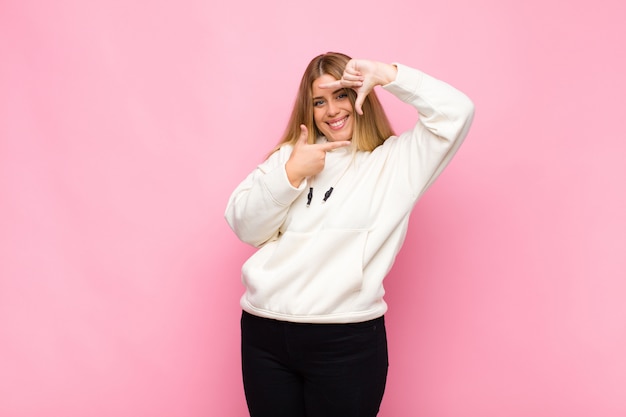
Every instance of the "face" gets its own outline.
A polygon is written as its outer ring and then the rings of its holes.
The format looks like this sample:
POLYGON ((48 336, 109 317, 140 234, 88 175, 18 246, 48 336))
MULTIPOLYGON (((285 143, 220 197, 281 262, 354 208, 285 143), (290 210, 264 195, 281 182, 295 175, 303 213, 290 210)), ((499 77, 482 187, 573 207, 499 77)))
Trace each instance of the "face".
POLYGON ((319 85, 336 81, 334 77, 325 73, 314 81, 312 87, 314 120, 317 127, 321 133, 325 136, 328 141, 336 141, 351 140, 353 134, 354 118, 354 113, 353 108, 347 93, 344 88, 336 89, 321 89, 319 85))

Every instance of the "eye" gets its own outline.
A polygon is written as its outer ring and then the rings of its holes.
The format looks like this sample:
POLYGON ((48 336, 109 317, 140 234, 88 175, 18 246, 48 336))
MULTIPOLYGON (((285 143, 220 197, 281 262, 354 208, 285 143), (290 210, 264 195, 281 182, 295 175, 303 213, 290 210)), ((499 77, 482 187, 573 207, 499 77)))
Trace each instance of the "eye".
POLYGON ((337 96, 337 100, 341 100, 346 98, 348 97, 347 93, 343 92, 345 93, 341 93, 337 96))
POLYGON ((313 105, 315 107, 319 107, 323 105, 324 104, 324 100, 314 100, 313 105))

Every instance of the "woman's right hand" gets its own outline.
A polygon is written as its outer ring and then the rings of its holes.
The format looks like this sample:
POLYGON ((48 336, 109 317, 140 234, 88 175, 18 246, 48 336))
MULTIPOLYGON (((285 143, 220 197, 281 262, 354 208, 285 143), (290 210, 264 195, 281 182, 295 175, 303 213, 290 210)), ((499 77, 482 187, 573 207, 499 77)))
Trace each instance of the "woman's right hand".
POLYGON ((301 131, 300 136, 294 146, 290 157, 285 166, 288 178, 293 187, 299 187, 303 180, 308 177, 315 175, 322 171, 325 165, 326 152, 335 149, 350 145, 351 141, 336 141, 319 144, 311 144, 307 143, 308 131, 305 125, 300 125, 301 131))

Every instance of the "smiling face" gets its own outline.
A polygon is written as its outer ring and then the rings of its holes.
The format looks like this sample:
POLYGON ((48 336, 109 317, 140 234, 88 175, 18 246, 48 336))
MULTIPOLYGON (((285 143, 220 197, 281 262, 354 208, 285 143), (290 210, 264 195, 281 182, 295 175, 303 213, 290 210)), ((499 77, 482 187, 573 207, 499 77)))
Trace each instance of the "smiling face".
POLYGON ((354 120, 354 112, 352 104, 347 93, 344 88, 336 89, 321 89, 319 85, 337 81, 334 77, 325 73, 315 80, 312 85, 313 107, 313 114, 315 123, 319 131, 325 136, 328 141, 338 141, 351 140, 353 134, 354 120))

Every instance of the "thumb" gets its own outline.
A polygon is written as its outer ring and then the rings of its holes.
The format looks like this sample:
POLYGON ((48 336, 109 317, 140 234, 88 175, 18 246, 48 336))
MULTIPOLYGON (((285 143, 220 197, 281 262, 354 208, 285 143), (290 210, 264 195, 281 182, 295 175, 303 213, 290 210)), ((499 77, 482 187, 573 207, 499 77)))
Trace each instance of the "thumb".
POLYGON ((355 101, 355 105, 354 106, 356 111, 359 115, 363 115, 363 113, 362 106, 364 102, 367 95, 367 93, 362 93, 364 92, 360 91, 357 93, 357 97, 355 101))
POLYGON ((307 144, 308 140, 308 130, 304 124, 301 124, 300 126, 301 132, 299 137, 297 141, 297 145, 300 146, 307 144))

